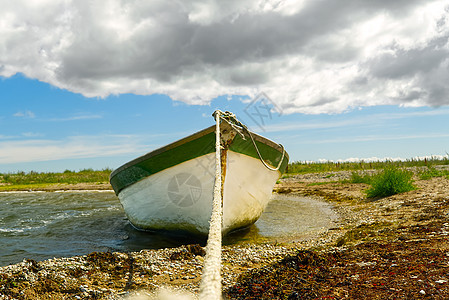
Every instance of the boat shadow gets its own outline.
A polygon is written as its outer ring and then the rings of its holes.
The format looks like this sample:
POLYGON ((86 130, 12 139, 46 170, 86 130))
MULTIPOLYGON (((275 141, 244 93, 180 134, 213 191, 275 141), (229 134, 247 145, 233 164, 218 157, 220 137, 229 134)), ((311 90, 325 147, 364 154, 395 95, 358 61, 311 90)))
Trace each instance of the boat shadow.
POLYGON ((132 251, 138 251, 146 249, 158 249, 179 247, 183 245, 194 244, 198 244, 202 246, 205 246, 207 242, 207 238, 197 236, 180 231, 143 231, 137 229, 130 224, 127 224, 124 229, 126 233, 121 241, 120 246, 123 250, 132 251))
MULTIPOLYGON (((179 247, 185 245, 198 244, 205 248, 207 242, 207 237, 201 236, 197 236, 187 232, 177 231, 142 231, 137 229, 130 224, 127 224, 124 229, 125 234, 120 237, 120 242, 119 249, 127 251, 138 251, 146 249, 158 249, 179 247)), ((259 233, 259 229, 254 225, 236 230, 223 237, 222 242, 223 245, 232 245, 241 243, 256 242, 261 242, 264 238, 259 233)))

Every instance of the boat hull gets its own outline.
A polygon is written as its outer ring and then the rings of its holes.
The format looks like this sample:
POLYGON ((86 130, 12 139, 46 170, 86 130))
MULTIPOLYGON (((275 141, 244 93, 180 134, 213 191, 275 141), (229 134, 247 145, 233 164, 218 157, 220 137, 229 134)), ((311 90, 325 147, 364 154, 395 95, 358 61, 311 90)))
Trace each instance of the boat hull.
MULTIPOLYGON (((162 148, 149 153, 126 164, 113 172, 110 179, 112 185, 131 224, 138 229, 153 231, 179 231, 203 236, 208 234, 212 207, 215 173, 215 154, 214 150, 215 136, 214 128, 210 127, 200 132, 162 148), (160 165, 165 161, 168 165, 160 165)), ((280 146, 260 136, 256 136, 256 143, 266 163, 272 166, 279 165, 279 170, 270 170, 261 161, 252 142, 238 135, 232 135, 228 145, 222 152, 222 174, 223 214, 222 231, 223 235, 237 229, 251 225, 259 218, 270 200, 273 187, 288 163, 288 156, 280 146)))
POLYGON ((140 181, 122 190, 118 195, 125 212, 130 222, 138 229, 147 230, 186 231, 195 234, 203 234, 208 232, 208 223, 212 210, 211 201, 213 193, 214 180, 212 176, 201 167, 197 167, 205 164, 214 159, 214 152, 169 168, 147 177, 140 181))
MULTIPOLYGON (((198 235, 207 235, 212 208, 214 181, 214 169, 210 167, 210 162, 214 160, 215 153, 211 153, 164 170, 146 178, 128 187, 120 192, 118 196, 129 220, 137 229, 145 230, 183 231, 198 235)), ((226 171, 223 190, 223 216, 222 233, 226 234, 233 230, 248 226, 257 221, 269 202, 274 184, 280 175, 280 171, 269 171, 255 158, 228 150, 226 162, 226 171)))
POLYGON ((256 222, 266 207, 271 198, 274 185, 281 175, 280 171, 269 171, 258 159, 232 151, 228 151, 227 157, 226 172, 223 191, 223 221, 222 230, 224 234, 228 233, 233 230, 248 226, 256 222))

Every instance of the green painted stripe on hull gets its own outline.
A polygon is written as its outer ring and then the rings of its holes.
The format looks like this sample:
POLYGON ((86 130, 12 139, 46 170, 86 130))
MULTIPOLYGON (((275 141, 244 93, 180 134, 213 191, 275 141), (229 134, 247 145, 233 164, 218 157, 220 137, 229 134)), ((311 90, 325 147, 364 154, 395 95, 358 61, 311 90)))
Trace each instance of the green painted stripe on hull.
MULTIPOLYGON (((265 162, 273 167, 277 167, 282 157, 282 148, 278 145, 271 141, 261 136, 253 134, 253 137, 261 155, 265 162)), ((229 150, 236 152, 259 159, 256 149, 255 149, 250 137, 246 136, 244 140, 240 135, 237 135, 230 146, 229 145, 229 150)), ((288 164, 288 154, 285 152, 284 158, 279 169, 280 173, 284 173, 286 168, 288 164)))
POLYGON ((183 143, 176 147, 164 147, 165 151, 157 151, 151 152, 138 159, 134 160, 113 172, 111 175, 110 182, 114 190, 117 194, 123 189, 146 177, 189 160, 211 153, 215 151, 215 133, 213 132, 207 134, 183 143), (161 152, 155 154, 154 152, 161 152))
MULTIPOLYGON (((113 172, 110 177, 110 182, 116 194, 125 188, 151 175, 189 160, 211 153, 215 151, 215 138, 214 125, 204 130, 171 144, 146 154, 120 167, 113 172)), ((253 134, 255 142, 265 162, 275 167, 277 167, 282 156, 282 149, 275 143, 259 135, 253 134)), ((230 146, 229 150, 260 159, 249 136, 243 139, 238 133, 234 140, 230 146)), ((279 170, 281 174, 285 171, 288 163, 288 155, 286 152, 284 158, 279 170)))

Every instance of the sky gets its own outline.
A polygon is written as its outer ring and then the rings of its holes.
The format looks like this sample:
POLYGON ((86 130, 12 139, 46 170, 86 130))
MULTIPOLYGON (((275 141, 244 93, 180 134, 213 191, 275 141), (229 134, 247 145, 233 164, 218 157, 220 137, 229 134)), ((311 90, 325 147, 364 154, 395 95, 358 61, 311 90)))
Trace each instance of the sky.
POLYGON ((31 171, 54 171, 115 168, 136 157, 214 124, 212 114, 215 109, 230 110, 252 130, 284 145, 292 161, 406 159, 435 155, 446 156, 449 151, 449 0, 376 0, 221 1, 59 0, 0 0, 0 155, 0 172, 31 171))

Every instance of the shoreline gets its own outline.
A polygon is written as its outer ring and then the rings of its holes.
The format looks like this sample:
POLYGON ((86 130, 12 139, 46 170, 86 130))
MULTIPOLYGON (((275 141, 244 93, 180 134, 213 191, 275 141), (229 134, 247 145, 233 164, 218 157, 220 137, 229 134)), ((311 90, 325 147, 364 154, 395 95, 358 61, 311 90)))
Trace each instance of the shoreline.
MULTIPOLYGON (((282 243, 242 244, 222 247, 223 261, 222 268, 224 293, 231 299, 240 298, 295 298, 309 299, 326 297, 340 299, 348 297, 353 299, 376 298, 449 298, 449 238, 449 179, 441 177, 415 181, 417 190, 367 202, 363 192, 367 185, 338 182, 351 175, 348 171, 325 173, 297 175, 283 179, 275 188, 276 193, 312 197, 316 197, 331 204, 339 215, 338 226, 323 231, 300 241, 286 241, 282 243)), ((200 279, 203 258, 200 246, 184 246, 175 248, 125 253, 113 253, 95 252, 87 255, 36 262, 32 260, 0 268, 0 296, 23 299, 43 299, 48 296, 57 299, 121 299, 125 296, 138 293, 145 295, 162 287, 167 287, 197 293, 200 279)))
POLYGON ((68 184, 54 183, 34 185, 25 185, 15 186, 11 187, 10 185, 0 185, 0 193, 19 192, 64 192, 62 191, 70 192, 83 191, 87 192, 92 191, 92 192, 99 191, 109 191, 114 192, 111 185, 108 183, 105 182, 101 183, 84 183, 68 184))
POLYGON ((23 193, 72 193, 87 193, 91 192, 104 193, 114 193, 114 191, 112 190, 91 189, 90 189, 56 189, 51 191, 47 190, 18 190, 4 191, 0 191, 0 194, 4 194, 23 193))

